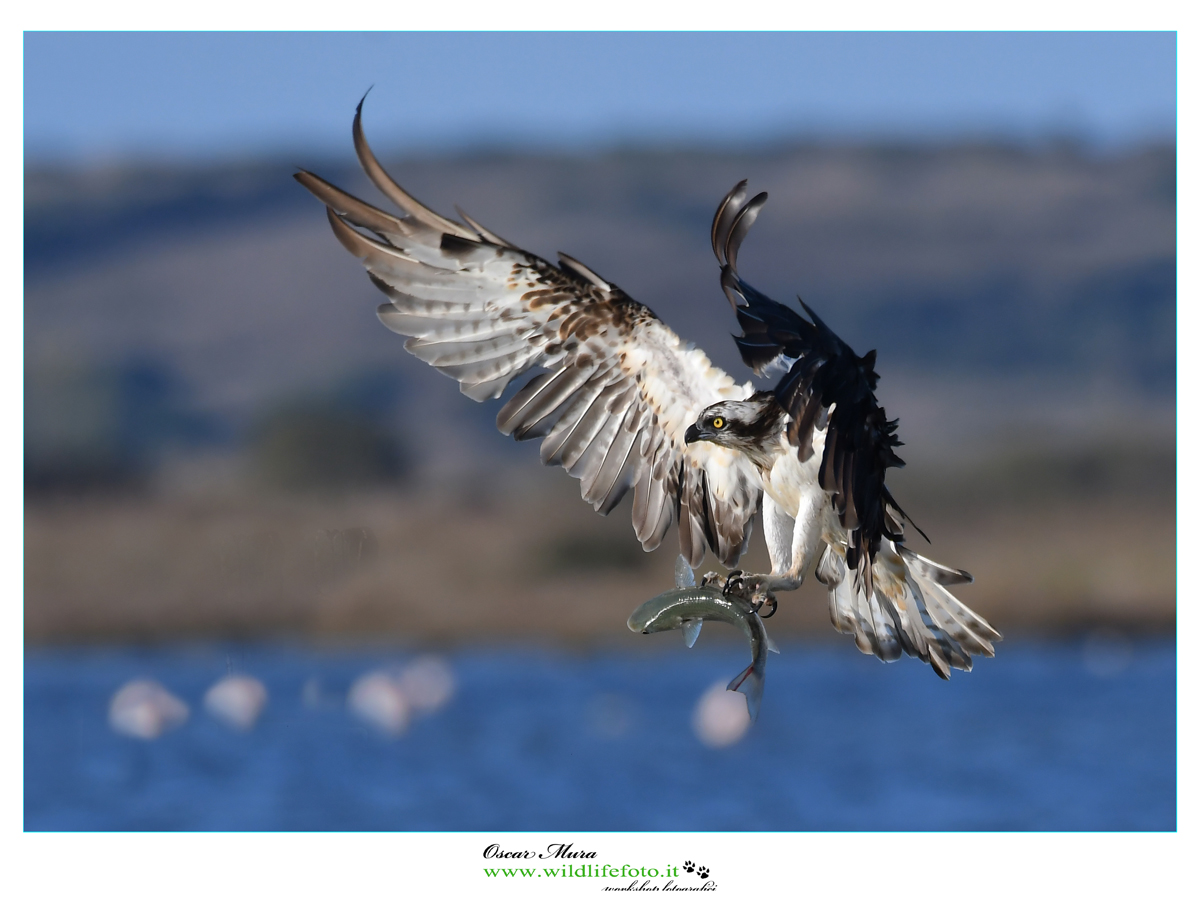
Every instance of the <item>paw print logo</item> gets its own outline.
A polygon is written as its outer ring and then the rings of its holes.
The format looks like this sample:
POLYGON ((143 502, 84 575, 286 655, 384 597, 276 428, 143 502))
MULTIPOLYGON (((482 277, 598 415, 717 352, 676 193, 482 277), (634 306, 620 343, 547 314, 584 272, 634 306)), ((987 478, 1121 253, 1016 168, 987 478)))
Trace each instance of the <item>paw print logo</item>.
POLYGON ((683 864, 684 871, 690 873, 694 872, 696 867, 694 863, 690 861, 685 861, 683 864))
POLYGON ((709 870, 703 866, 699 866, 696 873, 700 879, 707 879, 709 875, 709 870))

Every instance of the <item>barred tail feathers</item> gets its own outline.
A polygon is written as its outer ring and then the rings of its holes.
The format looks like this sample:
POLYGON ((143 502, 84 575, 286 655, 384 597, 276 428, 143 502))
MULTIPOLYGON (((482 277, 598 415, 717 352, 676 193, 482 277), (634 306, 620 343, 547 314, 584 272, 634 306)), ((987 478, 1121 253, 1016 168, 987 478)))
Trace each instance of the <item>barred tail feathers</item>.
POLYGON ((859 650, 889 663, 905 653, 930 664, 941 679, 948 679, 952 668, 970 671, 973 655, 994 656, 993 642, 1002 639, 999 632, 945 589, 947 584, 970 583, 972 576, 959 570, 949 569, 884 539, 873 563, 873 592, 867 597, 857 572, 847 567, 842 547, 827 546, 815 573, 828 590, 831 621, 839 632, 853 634, 859 650))

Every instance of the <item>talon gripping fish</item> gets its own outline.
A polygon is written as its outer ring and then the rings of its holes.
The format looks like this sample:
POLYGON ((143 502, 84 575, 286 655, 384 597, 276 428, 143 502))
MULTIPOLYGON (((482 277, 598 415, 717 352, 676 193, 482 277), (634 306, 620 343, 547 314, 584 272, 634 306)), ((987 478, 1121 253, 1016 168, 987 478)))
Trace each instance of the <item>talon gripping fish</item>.
POLYGON ((715 584, 695 585, 692 571, 681 556, 676 565, 676 588, 665 592, 640 605, 629 618, 627 624, 631 631, 645 634, 680 629, 688 647, 694 646, 704 620, 724 621, 739 628, 749 639, 753 660, 747 668, 732 679, 726 689, 743 693, 747 699, 747 706, 752 722, 757 719, 763 692, 767 650, 778 652, 767 635, 764 624, 749 601, 734 593, 727 593, 715 584))

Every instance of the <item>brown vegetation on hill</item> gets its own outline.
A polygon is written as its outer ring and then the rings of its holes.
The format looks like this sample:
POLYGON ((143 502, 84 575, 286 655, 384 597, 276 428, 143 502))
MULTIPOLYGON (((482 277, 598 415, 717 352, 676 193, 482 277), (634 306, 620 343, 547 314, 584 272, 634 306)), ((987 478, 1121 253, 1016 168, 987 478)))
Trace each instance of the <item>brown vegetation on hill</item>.
MULTIPOLYGON (((214 498, 138 499, 126 497, 33 505, 26 512, 26 638, 31 641, 281 637, 374 639, 407 643, 505 641, 627 642, 624 620, 637 604, 672 585, 674 530, 657 553, 643 554, 628 523, 628 500, 605 520, 578 500, 576 484, 559 472, 534 472, 469 483, 456 491, 440 489, 316 495, 243 494, 214 498)), ((1162 514, 1170 498, 1122 494, 1061 496, 1031 508, 1027 502, 975 502, 964 485, 956 503, 914 497, 913 514, 935 542, 928 555, 971 571, 977 580, 958 594, 1004 632, 1061 631, 1105 625, 1134 630, 1164 630, 1174 626, 1175 588, 1174 518, 1162 514)), ((772 632, 834 638, 822 587, 811 581, 794 595, 782 595, 772 632)), ((758 536, 744 562, 749 569, 769 564, 758 536)))
MULTIPOLYGON (((592 513, 563 473, 538 471, 535 448, 514 446, 491 427, 498 404, 474 405, 416 359, 373 316, 379 296, 330 235, 322 210, 291 182, 289 167, 263 165, 201 171, 26 173, 26 453, 25 632, 29 642, 287 635, 421 641, 541 640, 637 643, 623 626, 629 610, 671 584, 674 531, 657 554, 641 553, 622 505, 606 521, 592 513)), ((888 475, 894 494, 935 541, 928 555, 976 574, 961 598, 1004 630, 1173 626, 1175 598, 1175 154, 1163 146, 1102 158, 1071 148, 959 147, 799 147, 758 154, 620 153, 590 159, 497 157, 398 163, 395 174, 422 199, 447 212, 458 202, 485 225, 540 254, 567 251, 627 290, 739 378, 749 378, 728 336, 735 323, 718 286, 707 234, 714 203, 741 177, 772 195, 739 264, 750 282, 784 302, 797 292, 860 353, 878 347, 881 401, 899 421, 908 468, 888 475)), ((818 585, 781 599, 774 631, 834 636, 818 585)), ((757 535, 745 567, 764 568, 767 556, 757 535)), ((312 164, 369 197, 361 180, 312 164)))

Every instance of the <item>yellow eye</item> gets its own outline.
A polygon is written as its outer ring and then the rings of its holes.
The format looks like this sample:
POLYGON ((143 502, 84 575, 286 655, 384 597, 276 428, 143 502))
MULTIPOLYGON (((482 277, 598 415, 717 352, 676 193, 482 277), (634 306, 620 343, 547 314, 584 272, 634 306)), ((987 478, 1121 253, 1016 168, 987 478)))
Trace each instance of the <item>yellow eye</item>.
POLYGON ((725 427, 725 420, 721 417, 718 416, 713 419, 711 423, 713 427, 717 429, 721 429, 725 427))

